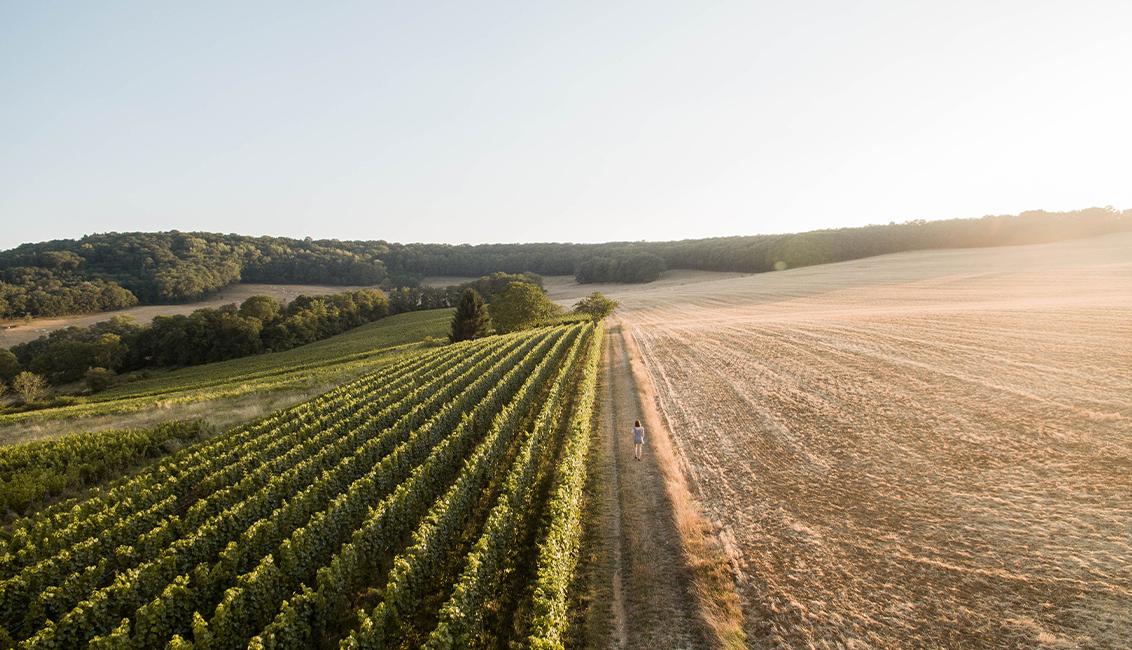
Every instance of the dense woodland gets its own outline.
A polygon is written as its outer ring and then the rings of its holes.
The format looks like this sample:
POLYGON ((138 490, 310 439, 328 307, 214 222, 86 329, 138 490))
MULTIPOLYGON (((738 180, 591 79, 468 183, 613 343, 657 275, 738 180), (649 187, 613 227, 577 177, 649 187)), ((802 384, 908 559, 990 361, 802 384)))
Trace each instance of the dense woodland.
POLYGON ((97 312, 141 304, 191 302, 236 282, 380 285, 387 289, 416 286, 421 277, 433 275, 480 276, 498 272, 551 275, 576 274, 580 282, 636 282, 653 280, 663 268, 756 272, 826 263, 910 250, 990 246, 1048 242, 1132 229, 1132 210, 1120 212, 1108 207, 1063 213, 1030 212, 1015 216, 990 216, 979 219, 912 222, 781 235, 747 236, 661 242, 492 244, 486 245, 398 244, 381 241, 304 240, 205 233, 103 233, 78 239, 27 244, 0 253, 0 318, 97 312))

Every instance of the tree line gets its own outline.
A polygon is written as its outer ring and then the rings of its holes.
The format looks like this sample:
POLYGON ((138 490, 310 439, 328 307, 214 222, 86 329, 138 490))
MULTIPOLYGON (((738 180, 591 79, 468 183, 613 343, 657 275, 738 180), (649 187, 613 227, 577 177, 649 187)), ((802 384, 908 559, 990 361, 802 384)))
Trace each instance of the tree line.
POLYGON ((236 358, 266 352, 285 350, 329 337, 360 325, 380 319, 391 313, 389 301, 381 290, 365 289, 317 297, 300 296, 285 305, 268 296, 252 296, 239 305, 233 304, 197 310, 188 315, 158 316, 144 326, 124 317, 117 317, 85 327, 68 327, 0 352, 0 370, 15 386, 18 373, 29 372, 43 377, 54 385, 85 379, 92 390, 109 387, 117 373, 155 368, 187 366, 236 358))
POLYGON ((390 292, 399 287, 417 288, 403 299, 455 303, 459 298, 417 287, 422 277, 438 275, 476 277, 496 273, 574 274, 579 282, 647 282, 666 269, 763 272, 913 250, 1041 243, 1132 230, 1132 209, 1092 208, 1073 212, 1026 212, 1019 215, 901 223, 814 231, 796 234, 728 237, 661 242, 488 244, 484 245, 403 244, 380 241, 305 240, 206 233, 110 233, 25 245, 0 253, 0 318, 96 312, 130 306, 194 301, 236 282, 307 283, 380 286, 390 292))
MULTIPOLYGON (((542 278, 533 274, 510 274, 496 273, 459 285, 444 287, 403 287, 386 294, 378 289, 365 289, 315 297, 302 295, 285 304, 269 296, 251 296, 242 303, 197 310, 188 315, 158 316, 144 326, 122 315, 85 327, 70 326, 0 352, 0 385, 6 385, 28 403, 45 396, 47 384, 61 384, 84 380, 92 391, 103 390, 116 382, 118 373, 196 365, 268 352, 281 351, 333 336, 358 326, 397 313, 455 306, 466 289, 492 300, 515 284, 530 287, 541 297, 540 305, 551 304, 542 287, 542 278)), ((513 319, 525 323, 529 313, 513 319)))

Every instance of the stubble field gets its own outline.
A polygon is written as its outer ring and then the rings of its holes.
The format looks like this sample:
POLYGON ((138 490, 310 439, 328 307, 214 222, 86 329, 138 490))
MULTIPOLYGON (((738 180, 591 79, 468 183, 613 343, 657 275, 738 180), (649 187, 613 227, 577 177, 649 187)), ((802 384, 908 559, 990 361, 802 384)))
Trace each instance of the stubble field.
POLYGON ((798 647, 1121 647, 1132 635, 1132 234, 1050 245, 910 253, 763 275, 719 278, 671 275, 653 289, 638 287, 621 293, 626 321, 635 331, 686 472, 735 565, 750 642, 798 647))

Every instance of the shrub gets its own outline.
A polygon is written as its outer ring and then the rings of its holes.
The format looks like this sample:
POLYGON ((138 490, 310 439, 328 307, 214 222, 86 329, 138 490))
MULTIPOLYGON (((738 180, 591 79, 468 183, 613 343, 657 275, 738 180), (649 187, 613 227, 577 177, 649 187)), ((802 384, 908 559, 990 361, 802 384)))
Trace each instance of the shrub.
POLYGON ((99 392, 105 390, 115 384, 118 376, 112 370, 101 367, 94 367, 87 370, 84 376, 85 383, 92 392, 99 392))
POLYGON ((12 383, 12 387, 16 393, 20 395, 22 400, 26 403, 34 402, 47 395, 48 383, 43 376, 27 371, 18 374, 14 379, 12 383))

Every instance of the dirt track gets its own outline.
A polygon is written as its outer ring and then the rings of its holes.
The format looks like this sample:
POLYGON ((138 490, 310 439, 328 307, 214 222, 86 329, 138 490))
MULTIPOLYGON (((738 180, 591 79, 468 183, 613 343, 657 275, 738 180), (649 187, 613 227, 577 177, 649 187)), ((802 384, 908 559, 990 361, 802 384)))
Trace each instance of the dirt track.
POLYGON ((602 462, 601 508, 603 533, 595 554, 607 565, 601 578, 613 583, 600 591, 610 596, 608 601, 595 603, 597 617, 611 622, 598 638, 590 637, 589 642, 601 647, 657 650, 661 648, 699 648, 705 645, 690 590, 690 576, 684 562, 679 535, 674 521, 663 478, 648 444, 642 461, 634 460, 630 429, 635 418, 644 419, 620 326, 615 324, 607 331, 604 381, 601 404, 602 430, 599 440, 602 447, 594 456, 602 462))
POLYGON ((625 320, 633 327, 683 463, 736 563, 751 646, 808 647, 1125 647, 1132 634, 1132 234, 1042 246, 912 253, 757 276, 688 280, 669 274, 667 285, 609 292, 623 300, 625 320))

